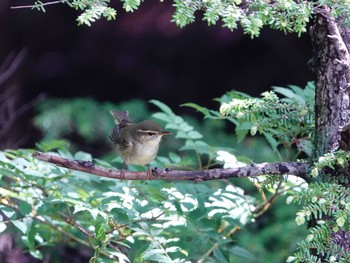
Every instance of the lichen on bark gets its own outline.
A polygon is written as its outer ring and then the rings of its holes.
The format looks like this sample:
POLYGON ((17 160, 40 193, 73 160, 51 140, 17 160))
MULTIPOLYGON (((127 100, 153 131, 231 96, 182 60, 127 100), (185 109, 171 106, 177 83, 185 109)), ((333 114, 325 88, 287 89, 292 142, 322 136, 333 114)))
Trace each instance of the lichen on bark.
POLYGON ((310 30, 311 39, 313 44, 313 57, 311 66, 315 73, 316 95, 315 101, 316 107, 316 157, 319 157, 328 152, 338 150, 341 136, 340 135, 343 128, 350 123, 350 103, 349 98, 350 68, 350 60, 348 47, 350 46, 349 39, 349 30, 344 29, 340 31, 341 25, 330 16, 329 10, 326 6, 322 13, 318 14, 314 25, 310 30))

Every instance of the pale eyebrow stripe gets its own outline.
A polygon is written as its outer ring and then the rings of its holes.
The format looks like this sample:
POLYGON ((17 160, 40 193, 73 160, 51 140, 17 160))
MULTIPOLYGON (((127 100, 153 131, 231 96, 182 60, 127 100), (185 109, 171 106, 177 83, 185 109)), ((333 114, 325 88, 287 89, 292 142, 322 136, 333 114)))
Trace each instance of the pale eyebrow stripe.
POLYGON ((151 130, 146 130, 148 131, 142 130, 138 130, 138 132, 145 133, 159 133, 157 131, 151 130))

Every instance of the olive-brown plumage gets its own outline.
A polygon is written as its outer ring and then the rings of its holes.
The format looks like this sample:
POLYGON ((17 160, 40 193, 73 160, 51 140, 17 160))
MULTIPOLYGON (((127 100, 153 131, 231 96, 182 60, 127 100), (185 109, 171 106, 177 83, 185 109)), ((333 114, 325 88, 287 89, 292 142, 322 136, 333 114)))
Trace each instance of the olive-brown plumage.
MULTIPOLYGON (((117 122, 109 138, 115 146, 118 153, 124 161, 123 170, 126 163, 127 164, 148 165, 156 156, 158 151, 162 136, 171 133, 165 131, 155 122, 147 120, 137 123, 132 123, 129 118, 127 111, 111 111, 111 113, 115 118, 117 122)), ((150 176, 149 168, 148 170, 148 175, 150 176)))

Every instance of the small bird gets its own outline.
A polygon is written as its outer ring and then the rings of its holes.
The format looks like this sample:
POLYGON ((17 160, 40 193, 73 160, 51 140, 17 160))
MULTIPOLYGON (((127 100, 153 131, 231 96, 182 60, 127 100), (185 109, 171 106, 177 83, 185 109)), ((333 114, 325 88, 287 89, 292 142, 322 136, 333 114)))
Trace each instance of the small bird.
POLYGON ((172 133, 163 130, 157 123, 149 120, 145 120, 138 123, 134 123, 130 121, 128 111, 109 111, 116 120, 116 125, 112 131, 109 139, 116 147, 118 153, 124 161, 121 173, 121 179, 124 179, 124 171, 125 165, 131 164, 142 165, 147 165, 147 175, 150 180, 152 175, 148 164, 156 157, 161 139, 163 135, 167 135, 172 133))

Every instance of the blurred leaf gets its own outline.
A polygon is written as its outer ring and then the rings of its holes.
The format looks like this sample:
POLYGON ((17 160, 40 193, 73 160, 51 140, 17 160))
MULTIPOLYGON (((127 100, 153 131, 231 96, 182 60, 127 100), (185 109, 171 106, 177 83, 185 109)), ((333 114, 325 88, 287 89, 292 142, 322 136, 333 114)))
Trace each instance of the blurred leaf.
POLYGON ((214 257, 216 258, 217 262, 228 263, 228 261, 224 255, 222 253, 219 248, 215 248, 213 251, 214 257))
POLYGON ((172 262, 170 258, 169 258, 163 254, 165 252, 161 249, 153 249, 151 250, 147 250, 143 255, 143 259, 146 260, 150 260, 158 262, 172 262))
POLYGON ((12 208, 1 205, 0 206, 0 210, 4 215, 10 219, 15 219, 16 217, 16 212, 12 208))
POLYGON ((11 221, 15 227, 17 227, 23 234, 27 233, 28 230, 32 222, 32 219, 28 218, 24 218, 24 219, 15 220, 11 220, 11 221))
POLYGON ((169 153, 169 157, 171 161, 171 162, 176 163, 180 163, 181 161, 181 160, 180 156, 175 153, 171 153, 173 152, 169 153))
POLYGON ((113 208, 110 212, 110 214, 114 217, 117 222, 122 224, 126 224, 130 222, 130 220, 127 213, 122 209, 120 208, 113 208))
POLYGON ((41 143, 37 143, 36 145, 40 151, 46 152, 58 149, 64 149, 68 148, 69 143, 63 140, 51 140, 49 141, 42 141, 41 143))
MULTIPOLYGON (((159 112, 160 113, 154 113, 152 116, 157 119, 167 122, 172 122, 172 118, 167 115, 163 113, 159 112)), ((167 126, 165 127, 167 128, 171 128, 173 127, 167 126)))
POLYGON ((274 151, 277 151, 278 142, 274 139, 273 135, 272 135, 268 133, 263 133, 263 134, 271 146, 274 151))
POLYGON ((91 154, 85 152, 79 151, 75 153, 74 158, 76 160, 91 161, 92 161, 92 157, 91 154))
POLYGON ((7 226, 5 223, 1 222, 0 223, 0 233, 4 232, 6 230, 7 226))
POLYGON ((36 250, 36 249, 34 250, 29 250, 29 253, 35 258, 41 260, 43 260, 44 256, 43 255, 40 251, 41 250, 36 250))
POLYGON ((257 260, 253 254, 251 252, 246 249, 242 247, 236 246, 230 246, 228 249, 229 252, 236 256, 237 256, 248 259, 253 261, 257 260))
POLYGON ((169 115, 174 115, 173 111, 165 104, 157 100, 150 100, 150 104, 151 103, 155 105, 159 108, 164 112, 169 115))
POLYGON ((19 204, 19 209, 20 213, 24 216, 28 215, 31 211, 32 210, 32 206, 28 203, 24 201, 20 201, 19 204))

